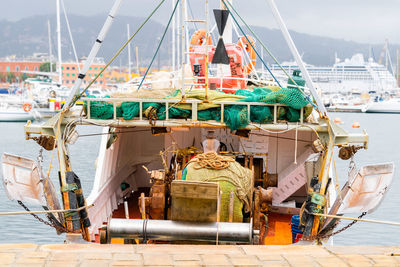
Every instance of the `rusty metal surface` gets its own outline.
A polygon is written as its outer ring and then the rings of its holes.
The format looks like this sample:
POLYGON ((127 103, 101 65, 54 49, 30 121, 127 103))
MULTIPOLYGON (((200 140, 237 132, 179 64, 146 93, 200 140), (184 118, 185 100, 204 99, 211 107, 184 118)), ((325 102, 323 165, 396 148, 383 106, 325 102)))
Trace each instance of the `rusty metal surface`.
POLYGON ((4 187, 7 195, 10 200, 18 200, 35 205, 47 206, 47 205, 43 192, 43 185, 41 181, 41 175, 38 169, 37 163, 30 159, 4 153, 2 157, 2 166, 4 187))
POLYGON ((391 184, 393 178, 394 168, 394 163, 385 163, 383 164, 370 165, 362 167, 353 180, 349 181, 347 194, 343 197, 343 201, 338 210, 337 214, 353 213, 372 212, 379 206, 391 184))

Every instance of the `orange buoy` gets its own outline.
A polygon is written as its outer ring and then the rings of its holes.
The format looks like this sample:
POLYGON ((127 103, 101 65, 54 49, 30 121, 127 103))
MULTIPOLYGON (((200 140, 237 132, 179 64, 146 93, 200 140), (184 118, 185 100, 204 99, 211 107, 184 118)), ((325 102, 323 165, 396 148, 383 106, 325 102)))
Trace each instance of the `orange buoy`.
POLYGON ((334 120, 335 123, 342 123, 341 119, 338 117, 337 116, 334 120))
POLYGON ((255 67, 256 59, 257 56, 255 50, 254 51, 253 46, 255 49, 255 42, 251 36, 248 36, 248 41, 247 38, 244 36, 242 36, 239 40, 237 44, 239 46, 247 52, 250 58, 250 62, 248 64, 245 69, 246 73, 250 73, 254 68, 255 67))
MULTIPOLYGON (((204 44, 206 44, 206 40, 207 32, 205 29, 198 29, 192 36, 190 42, 190 50, 192 50, 194 46, 200 46, 204 44)), ((212 40, 210 35, 208 33, 208 45, 212 45, 212 40)))
POLYGON ((29 103, 24 103, 22 107, 25 112, 29 112, 32 108, 32 105, 29 103))
POLYGON ((360 128, 360 124, 358 122, 354 122, 352 125, 352 128, 360 128))

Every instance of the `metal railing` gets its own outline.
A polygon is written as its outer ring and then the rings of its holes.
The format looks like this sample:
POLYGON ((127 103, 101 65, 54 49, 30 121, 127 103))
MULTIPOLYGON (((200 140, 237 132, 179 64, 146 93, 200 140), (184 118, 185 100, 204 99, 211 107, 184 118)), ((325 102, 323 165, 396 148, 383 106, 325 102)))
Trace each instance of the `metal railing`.
MULTIPOLYGON (((86 111, 88 119, 91 119, 90 102, 106 102, 113 105, 113 120, 118 120, 117 113, 117 104, 124 102, 134 102, 139 104, 139 118, 133 118, 140 121, 147 120, 143 118, 143 103, 156 103, 165 105, 165 113, 166 117, 164 121, 168 121, 172 119, 169 116, 169 109, 173 106, 179 104, 191 104, 192 108, 191 107, 192 114, 191 119, 187 119, 188 121, 197 122, 198 120, 198 105, 204 102, 197 100, 185 100, 183 103, 181 100, 173 99, 159 99, 125 98, 82 98, 82 100, 86 102, 87 109, 86 111)), ((234 105, 241 106, 247 106, 247 117, 248 121, 251 121, 250 115, 252 106, 267 106, 273 108, 272 116, 273 114, 273 119, 271 123, 275 124, 278 123, 278 107, 287 107, 287 105, 281 104, 269 104, 257 102, 224 101, 215 101, 206 104, 211 104, 216 105, 220 107, 220 113, 221 117, 220 122, 224 124, 224 111, 226 106, 230 106, 234 105)), ((300 113, 300 123, 304 123, 304 108, 301 108, 300 113)))

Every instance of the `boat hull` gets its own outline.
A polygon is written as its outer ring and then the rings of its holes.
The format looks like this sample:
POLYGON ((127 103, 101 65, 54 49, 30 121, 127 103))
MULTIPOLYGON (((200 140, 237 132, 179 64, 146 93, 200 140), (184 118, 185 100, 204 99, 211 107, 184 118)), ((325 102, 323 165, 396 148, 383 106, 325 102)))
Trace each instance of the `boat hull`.
POLYGON ((34 120, 34 116, 32 113, 24 112, 17 112, 19 111, 12 112, 4 111, 0 111, 0 122, 25 122, 29 120, 34 120))

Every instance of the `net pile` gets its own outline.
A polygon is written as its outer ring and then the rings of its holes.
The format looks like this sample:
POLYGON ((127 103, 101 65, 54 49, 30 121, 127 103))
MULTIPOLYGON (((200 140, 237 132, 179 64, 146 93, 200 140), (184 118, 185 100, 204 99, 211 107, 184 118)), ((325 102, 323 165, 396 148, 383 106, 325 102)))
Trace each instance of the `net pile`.
MULTIPOLYGON (((301 108, 305 108, 305 119, 312 113, 312 107, 302 93, 297 88, 283 88, 276 90, 258 87, 252 91, 240 89, 235 94, 231 94, 218 91, 209 91, 208 96, 209 103, 202 102, 205 98, 204 90, 192 90, 185 94, 186 100, 198 100, 198 120, 203 121, 214 120, 221 121, 221 106, 212 102, 219 101, 252 102, 256 103, 277 104, 283 104, 287 106, 279 106, 277 112, 279 120, 285 120, 291 122, 295 122, 299 121, 301 108)), ((235 130, 244 128, 250 123, 268 123, 273 121, 273 107, 257 105, 250 106, 250 119, 248 116, 248 105, 224 105, 224 122, 231 130, 235 130)), ((90 106, 91 117, 98 119, 109 119, 113 118, 113 105, 109 103, 97 101, 91 101, 90 106)), ((166 120, 166 105, 162 103, 154 102, 150 103, 143 103, 143 115, 148 118, 162 120, 166 120)), ((122 102, 117 104, 117 117, 129 120, 139 116, 140 109, 138 102, 122 102)), ((175 104, 170 104, 168 108, 169 118, 184 119, 191 118, 192 103, 179 102, 175 104)), ((134 96, 143 99, 156 98, 171 99, 179 101, 183 98, 180 89, 166 96, 164 95, 160 96, 154 91, 150 93, 143 93, 134 96)))
POLYGON ((220 221, 228 221, 229 215, 230 192, 234 191, 234 199, 233 222, 243 222, 243 216, 242 211, 243 207, 247 213, 250 209, 251 187, 252 174, 251 170, 243 167, 232 158, 218 155, 213 152, 198 155, 189 162, 185 169, 185 175, 181 178, 188 181, 211 182, 219 182, 221 192, 222 190, 221 198, 220 221))

